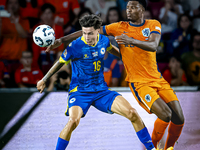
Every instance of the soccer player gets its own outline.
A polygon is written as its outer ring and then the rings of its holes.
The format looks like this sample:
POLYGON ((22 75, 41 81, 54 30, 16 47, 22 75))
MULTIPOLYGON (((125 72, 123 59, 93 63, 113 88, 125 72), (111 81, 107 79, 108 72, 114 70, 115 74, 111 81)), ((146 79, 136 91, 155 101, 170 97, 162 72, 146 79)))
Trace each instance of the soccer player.
POLYGON ((145 146, 147 150, 156 150, 151 140, 151 138, 143 122, 138 114, 134 108, 132 108, 128 101, 122 97, 119 93, 109 90, 107 85, 104 80, 103 71, 103 61, 104 55, 106 50, 114 54, 119 54, 118 49, 110 44, 109 40, 106 36, 99 34, 102 21, 99 16, 93 15, 88 15, 81 18, 80 21, 81 27, 82 25, 83 36, 73 41, 64 51, 60 58, 53 66, 48 72, 37 84, 37 89, 42 93, 46 85, 47 80, 65 64, 72 62, 72 76, 69 93, 67 110, 65 114, 69 116, 68 122, 61 132, 58 140, 56 150, 64 150, 67 146, 69 142, 71 135, 72 131, 77 127, 81 118, 85 116, 90 106, 92 105, 101 111, 111 114, 116 113, 125 117, 130 120, 136 132, 139 139, 145 146))
MULTIPOLYGON (((158 117, 154 124, 154 129, 152 135, 152 140, 155 147, 161 139, 168 125, 169 125, 168 136, 165 145, 165 149, 171 146, 174 146, 180 135, 184 124, 184 118, 181 106, 177 97, 175 93, 167 82, 162 76, 158 69, 156 58, 156 51, 160 40, 161 34, 161 27, 160 23, 156 20, 145 20, 143 19, 146 6, 146 0, 130 0, 127 5, 127 18, 130 20, 127 22, 118 22, 105 26, 101 27, 100 32, 102 34, 110 35, 115 36, 117 43, 118 41, 121 56, 127 73, 126 81, 128 81, 131 90, 136 99, 141 106, 149 113, 154 113, 158 117)), ((54 45, 48 47, 46 51, 48 51, 57 47, 63 43, 61 42, 68 42, 71 40, 76 38, 81 35, 81 31, 78 31, 72 34, 61 38, 57 40, 54 45)))

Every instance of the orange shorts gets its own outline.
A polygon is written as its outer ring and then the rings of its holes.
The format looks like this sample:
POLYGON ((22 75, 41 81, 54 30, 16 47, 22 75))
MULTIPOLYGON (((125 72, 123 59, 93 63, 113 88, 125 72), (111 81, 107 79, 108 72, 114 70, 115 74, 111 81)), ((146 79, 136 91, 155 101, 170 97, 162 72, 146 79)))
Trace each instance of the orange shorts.
POLYGON ((163 79, 164 80, 162 80, 158 82, 153 82, 141 83, 137 82, 133 83, 129 83, 129 86, 134 96, 140 105, 149 113, 152 113, 150 112, 152 104, 159 98, 160 98, 167 103, 171 102, 172 101, 178 101, 178 99, 174 91, 170 86, 168 82, 163 79))

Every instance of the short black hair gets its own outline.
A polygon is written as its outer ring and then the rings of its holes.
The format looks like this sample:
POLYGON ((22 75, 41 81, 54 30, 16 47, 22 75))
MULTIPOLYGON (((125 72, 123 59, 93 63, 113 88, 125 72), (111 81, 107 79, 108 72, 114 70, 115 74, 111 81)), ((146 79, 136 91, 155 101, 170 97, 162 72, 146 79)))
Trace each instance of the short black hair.
POLYGON ((42 5, 41 10, 43 12, 47 9, 49 8, 54 14, 56 12, 56 8, 52 5, 50 3, 46 3, 42 5))
POLYGON ((147 4, 146 0, 129 0, 132 1, 138 1, 144 8, 146 11, 147 4))
POLYGON ((79 20, 80 25, 83 27, 94 27, 95 31, 96 29, 100 29, 101 26, 103 21, 98 15, 90 14, 92 15, 86 15, 84 16, 80 19, 79 20))

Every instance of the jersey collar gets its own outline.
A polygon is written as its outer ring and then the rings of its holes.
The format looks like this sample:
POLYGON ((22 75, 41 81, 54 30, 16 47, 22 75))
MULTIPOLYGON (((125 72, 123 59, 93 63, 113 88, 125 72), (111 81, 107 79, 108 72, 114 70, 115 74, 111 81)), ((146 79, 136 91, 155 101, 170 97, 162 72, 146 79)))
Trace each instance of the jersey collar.
MULTIPOLYGON (((86 45, 87 43, 85 39, 83 35, 81 38, 81 39, 86 45)), ((99 33, 97 36, 97 41, 95 45, 91 47, 95 47, 97 44, 99 40, 99 33)))
POLYGON ((129 21, 129 25, 136 27, 139 27, 144 25, 145 23, 145 19, 142 24, 137 25, 133 24, 130 22, 129 21))

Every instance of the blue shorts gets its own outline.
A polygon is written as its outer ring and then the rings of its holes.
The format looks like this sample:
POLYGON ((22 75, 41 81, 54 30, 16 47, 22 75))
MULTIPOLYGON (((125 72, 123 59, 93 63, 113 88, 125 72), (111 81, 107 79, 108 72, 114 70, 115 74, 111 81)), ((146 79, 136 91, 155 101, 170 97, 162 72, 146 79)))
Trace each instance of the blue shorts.
POLYGON ((90 92, 92 93, 87 92, 83 93, 84 92, 74 92, 69 94, 68 100, 67 104, 68 103, 67 109, 65 113, 68 117, 69 113, 69 108, 73 106, 79 106, 81 107, 83 111, 83 116, 82 116, 83 118, 86 114, 91 105, 92 105, 99 110, 103 112, 112 114, 111 107, 113 102, 116 97, 120 95, 120 94, 115 91, 105 90, 104 91, 96 92, 90 92))

